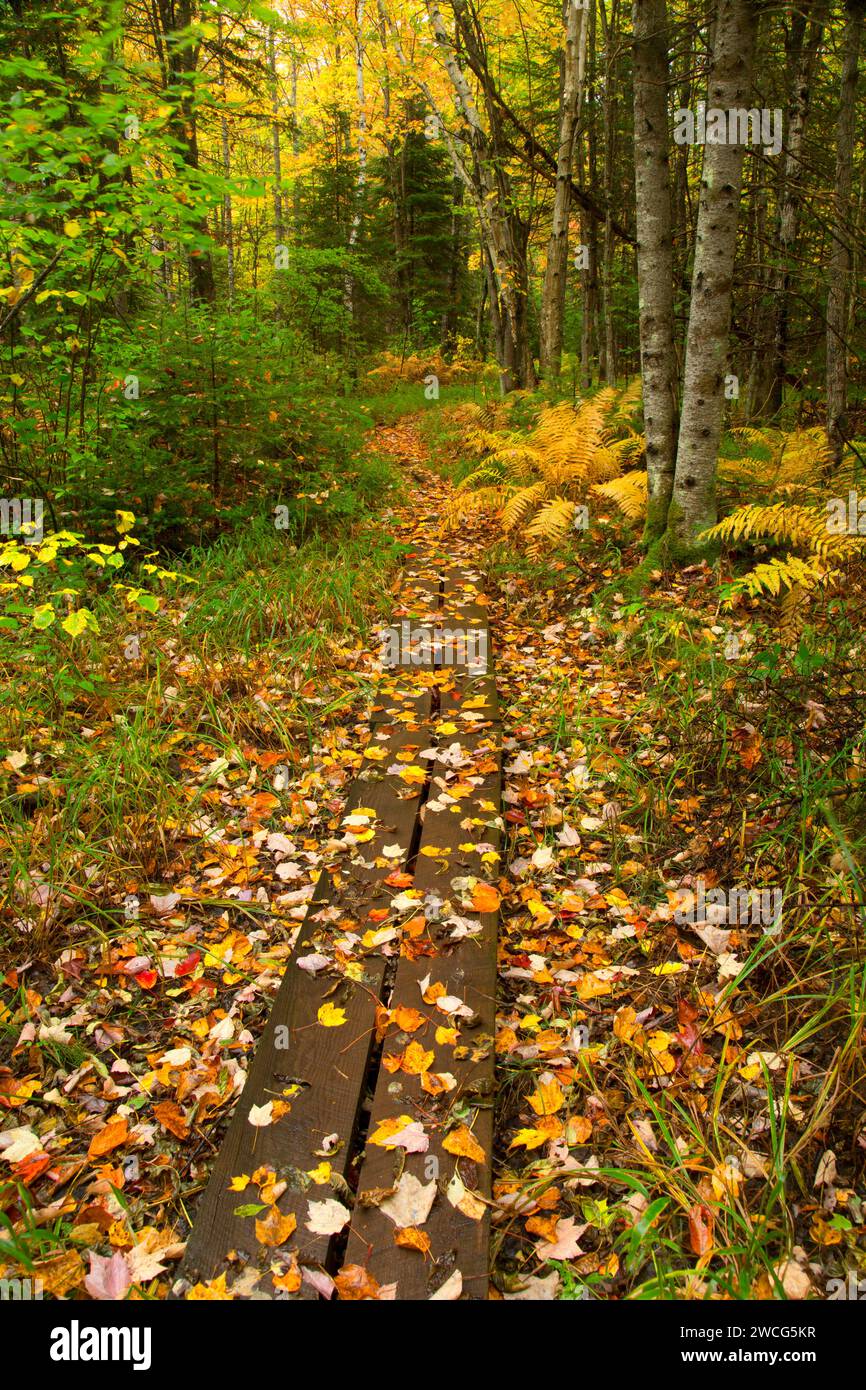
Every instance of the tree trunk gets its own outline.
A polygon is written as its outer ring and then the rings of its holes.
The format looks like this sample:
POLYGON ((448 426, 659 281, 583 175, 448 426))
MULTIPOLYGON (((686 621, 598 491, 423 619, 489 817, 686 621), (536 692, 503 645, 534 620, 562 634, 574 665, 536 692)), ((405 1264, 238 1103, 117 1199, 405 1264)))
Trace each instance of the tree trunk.
POLYGON ((452 184, 452 215, 446 302, 440 325, 440 340, 442 353, 447 356, 453 353, 457 345, 459 304, 458 297, 463 242, 462 233, 462 223, 463 183, 455 177, 452 184))
POLYGON ((648 506, 645 540, 650 543, 664 533, 673 488, 676 442, 676 362, 673 337, 674 310, 670 172, 667 123, 668 37, 666 0, 633 0, 634 120, 639 327, 647 469, 648 506))
MULTIPOLYGON (((193 80, 191 76, 197 68, 200 46, 197 41, 192 47, 178 43, 178 35, 184 33, 197 16, 192 0, 157 0, 154 12, 154 25, 158 16, 164 55, 164 76, 166 84, 175 92, 180 91, 182 96, 171 118, 172 133, 183 151, 185 161, 190 168, 199 170, 199 156, 193 80)), ((199 249, 189 253, 188 264, 191 299, 201 302, 212 303, 215 297, 215 288, 210 250, 199 249)), ((199 224, 200 235, 208 237, 207 216, 199 224)))
MULTIPOLYGON (((495 318, 492 324, 495 339, 502 345, 499 355, 501 389, 534 388, 536 381, 528 335, 528 253, 529 223, 520 217, 507 168, 508 153, 501 129, 501 113, 490 89, 482 34, 478 26, 478 17, 455 0, 451 4, 462 42, 472 49, 475 63, 485 75, 485 98, 489 132, 485 129, 454 44, 446 28, 436 0, 427 0, 427 11, 438 48, 465 123, 471 165, 464 158, 462 150, 443 119, 428 84, 419 80, 419 85, 432 106, 458 176, 472 196, 494 280, 490 287, 490 313, 498 312, 499 332, 495 318)), ((398 46, 402 63, 407 61, 398 46)))
POLYGON ((607 385, 616 385, 616 349, 613 307, 613 199, 616 138, 615 125, 616 99, 615 83, 616 71, 616 39, 619 17, 619 0, 612 0, 611 13, 608 21, 604 2, 599 9, 605 40, 605 59, 603 105, 604 194, 605 214, 602 245, 602 271, 600 279, 600 305, 601 317, 600 336, 603 332, 603 376, 607 385))
POLYGON ((827 0, 815 0, 811 22, 807 10, 793 12, 786 45, 788 97, 783 150, 780 161, 776 192, 776 219, 770 251, 770 264, 764 272, 765 292, 753 334, 752 363, 747 397, 749 419, 756 419, 775 414, 782 408, 788 366, 788 346, 791 279, 796 267, 795 260, 803 181, 801 165, 804 137, 818 52, 826 20, 827 0))
MULTIPOLYGON (((273 194, 274 210, 275 244, 282 244, 284 235, 283 220, 281 152, 279 118, 279 91, 276 60, 276 40, 275 29, 270 27, 267 48, 270 79, 272 119, 271 125, 274 190, 273 194)), ((297 70, 293 65, 293 75, 297 70)))
POLYGON ((540 375, 558 378, 561 368, 568 251, 568 237, 574 145, 584 72, 587 9, 578 6, 577 0, 566 0, 565 46, 563 55, 555 194, 540 310, 540 375))
POLYGON ((235 290, 234 238, 231 194, 230 190, 231 168, 231 156, 228 124, 225 112, 227 96, 225 63, 223 51, 223 24, 222 13, 217 14, 220 94, 222 107, 220 117, 222 169, 226 186, 223 193, 223 231, 227 260, 227 283, 228 301, 231 306, 235 290))
POLYGON ((836 161, 826 326, 827 433, 837 465, 840 461, 848 437, 847 406, 847 316, 851 282, 852 257, 851 236, 851 205, 855 127, 855 110, 860 44, 866 9, 866 0, 847 0, 846 8, 847 18, 845 31, 836 142, 836 161))
MULTIPOLYGON (((356 10, 355 70, 358 113, 357 118, 357 168, 355 184, 355 202, 348 242, 350 257, 356 248, 361 224, 363 196, 366 183, 367 137, 364 73, 363 66, 365 53, 363 35, 365 11, 365 0, 357 0, 356 10)), ((354 278, 350 270, 346 275, 344 289, 344 300, 351 328, 355 313, 355 287, 354 278)))
MULTIPOLYGON (((744 152, 742 143, 707 143, 704 150, 684 375, 683 399, 673 491, 666 533, 672 553, 698 551, 698 535, 716 521, 715 484, 718 450, 722 427, 732 301, 732 286, 744 152)), ((748 107, 757 31, 755 0, 718 0, 707 106, 725 112, 748 107)))

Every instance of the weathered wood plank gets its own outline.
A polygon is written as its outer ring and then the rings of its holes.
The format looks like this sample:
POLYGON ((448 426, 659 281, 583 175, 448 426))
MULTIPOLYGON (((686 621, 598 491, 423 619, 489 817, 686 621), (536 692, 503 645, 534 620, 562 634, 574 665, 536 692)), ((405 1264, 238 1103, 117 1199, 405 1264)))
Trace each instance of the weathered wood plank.
MULTIPOLYGON (((496 861, 487 867, 475 845, 497 852, 500 844, 501 756, 497 730, 448 739, 434 768, 415 876, 415 887, 452 903, 448 914, 480 925, 480 934, 456 941, 445 913, 413 947, 432 954, 401 955, 390 1003, 392 1012, 399 1005, 419 1010, 427 1021, 411 1035, 392 1022, 387 1032, 345 1261, 364 1265, 380 1284, 396 1283, 397 1299, 427 1299, 458 1269, 462 1278, 463 1298, 487 1297, 489 1220, 484 1201, 490 1199, 493 1098, 497 910, 479 911, 461 905, 471 894, 465 879, 496 880, 496 861), (429 1255, 395 1244, 396 1224, 363 1194, 387 1191, 406 1173, 437 1188, 431 1212, 419 1229, 430 1241, 429 1255), (407 1154, 369 1142, 380 1125, 403 1114, 421 1122, 430 1142, 427 1152, 407 1154), (421 1075, 391 1069, 412 1043, 421 1044, 429 1076, 452 1076, 454 1087, 435 1097, 426 1090, 421 1075), (449 1136, 468 1130, 484 1155, 483 1162, 453 1154, 443 1147, 449 1136), (436 992, 459 1000, 472 1015, 467 1018, 447 1014, 436 1006, 436 992), (457 1175, 468 1191, 466 1215, 445 1194, 457 1175), (468 761, 461 767, 454 744, 459 742, 468 761), (425 848, 440 851, 436 857, 424 853, 425 848), (470 795, 458 794, 471 785, 470 795)), ((493 904, 498 895, 487 890, 493 904)))
MULTIPOLYGON (((281 1213, 295 1215, 298 1229, 290 1242, 302 1265, 326 1264, 332 1240, 306 1231, 307 1202, 335 1196, 328 1186, 308 1187, 303 1175, 322 1161, 318 1154, 327 1135, 339 1135, 339 1148, 328 1159, 339 1178, 345 1178, 364 1088, 387 961, 379 954, 368 954, 363 961, 364 978, 355 982, 327 970, 316 976, 298 967, 298 959, 317 950, 319 937, 334 937, 333 918, 362 933, 370 926, 368 911, 389 908, 391 894, 383 881, 401 862, 392 860, 371 866, 385 845, 399 843, 408 858, 420 800, 421 783, 409 784, 387 771, 399 753, 415 753, 419 742, 415 733, 399 727, 381 744, 386 757, 366 767, 353 784, 347 803, 347 815, 359 806, 372 809, 379 820, 373 839, 361 847, 369 865, 346 863, 327 883, 321 882, 303 922, 239 1100, 196 1215, 180 1276, 192 1282, 211 1279, 228 1270, 230 1285, 245 1268, 263 1271, 255 1294, 271 1296, 276 1292, 266 1271, 275 1251, 262 1247, 256 1238, 254 1217, 234 1215, 237 1207, 259 1202, 258 1187, 229 1192, 230 1179, 269 1166, 290 1186, 278 1202, 281 1213), (249 1122, 250 1107, 286 1099, 292 1109, 274 1124, 256 1128, 249 1122), (317 1021, 318 1009, 327 1001, 346 1010, 347 1022, 339 1027, 322 1027, 317 1021)), ((305 1282, 300 1296, 317 1296, 305 1282)))

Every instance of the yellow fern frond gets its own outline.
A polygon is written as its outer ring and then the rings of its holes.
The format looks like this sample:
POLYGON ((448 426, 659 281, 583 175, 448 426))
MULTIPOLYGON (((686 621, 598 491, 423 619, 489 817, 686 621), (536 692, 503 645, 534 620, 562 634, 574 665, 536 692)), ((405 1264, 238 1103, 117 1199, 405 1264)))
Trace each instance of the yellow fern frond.
POLYGON ((593 491, 613 501, 630 520, 638 520, 645 515, 647 507, 647 473, 643 470, 633 470, 617 478, 595 485, 593 491))
POLYGON ((811 591, 836 574, 827 570, 816 559, 803 559, 793 554, 782 557, 775 557, 769 561, 758 565, 747 574, 736 579, 727 588, 724 600, 725 607, 731 607, 744 592, 753 597, 770 596, 778 599, 783 590, 798 585, 806 591, 811 591))
POLYGON ((442 516, 441 529, 444 535, 458 528, 461 524, 477 519, 483 515, 494 516, 501 512, 511 496, 513 490, 509 485, 497 486, 482 487, 475 491, 454 493, 442 516))
POLYGON ((527 529, 527 549, 530 557, 537 558, 547 549, 559 544, 565 537, 573 525, 575 513, 575 504, 568 499, 558 497, 549 501, 540 509, 527 529))
POLYGON ((547 494, 547 483, 542 480, 520 490, 513 494, 504 510, 502 518, 502 529, 507 533, 524 526, 528 518, 547 494))

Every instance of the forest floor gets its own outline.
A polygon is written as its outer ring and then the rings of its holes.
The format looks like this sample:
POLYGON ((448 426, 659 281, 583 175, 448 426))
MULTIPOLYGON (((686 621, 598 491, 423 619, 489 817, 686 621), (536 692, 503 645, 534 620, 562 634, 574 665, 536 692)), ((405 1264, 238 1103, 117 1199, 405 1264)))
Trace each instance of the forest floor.
MULTIPOLYGON (((827 1279, 863 1262, 866 1133, 860 1069, 862 926, 846 895, 844 838, 829 813, 824 838, 839 833, 838 882, 816 884, 821 930, 810 930, 805 889, 781 931, 696 910, 683 921, 681 889, 783 881, 789 833, 760 779, 771 768, 795 776, 788 736, 768 740, 756 704, 749 719, 737 704, 712 571, 700 566, 672 580, 658 576, 645 613, 616 589, 617 565, 638 558, 609 545, 540 567, 489 551, 482 522, 442 537, 454 558, 483 568, 503 730, 505 850, 501 864, 493 1296, 501 1298, 824 1297, 827 1279), (718 698, 702 692, 683 653, 699 645, 713 665, 718 698), (732 697, 723 736, 713 719, 732 697)), ((225 672, 212 697, 231 702, 241 691, 310 732, 307 748, 258 737, 252 725, 229 752, 195 726, 173 741, 172 766, 188 815, 168 827, 173 851, 153 884, 130 880, 112 905, 113 925, 93 928, 70 897, 50 904, 56 927, 80 921, 61 941, 9 964, 4 981, 0 1094, 15 1120, 2 1134, 4 1172, 17 1184, 22 1206, 0 1254, 0 1273, 35 1269, 50 1296, 165 1297, 231 1108, 317 877, 335 859, 345 791, 361 763, 380 652, 372 629, 367 641, 329 642, 314 677, 287 679, 278 661, 225 672)), ((377 429, 374 446, 400 463, 405 495, 385 520, 403 554, 411 555, 421 515, 445 513, 452 484, 432 467, 412 421, 377 429)), ((791 719, 817 740, 827 719, 822 705, 794 692, 791 719)), ((795 846, 801 885, 812 871, 805 839, 795 846)), ((10 769, 25 787, 34 770, 26 761, 10 769)), ((180 651, 171 662, 190 680, 180 651)))

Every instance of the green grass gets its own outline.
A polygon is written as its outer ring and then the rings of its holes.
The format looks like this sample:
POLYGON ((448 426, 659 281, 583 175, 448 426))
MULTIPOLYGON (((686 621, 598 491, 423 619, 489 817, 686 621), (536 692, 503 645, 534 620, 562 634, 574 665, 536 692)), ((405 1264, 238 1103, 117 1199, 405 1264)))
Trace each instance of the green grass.
MULTIPOLYGON (((29 923, 28 949, 45 955, 71 930, 112 934, 123 921, 117 905, 128 882, 159 882, 177 856, 182 829, 203 810, 208 782, 189 786, 180 762, 200 746, 237 766, 245 746, 284 750, 288 761, 309 759, 323 729, 363 702, 367 686, 362 674, 354 671, 347 651, 357 647, 387 599, 384 580, 400 562, 400 548, 370 509, 397 480, 376 460, 377 484, 365 499, 356 497, 350 518, 321 517, 301 528, 297 542, 267 516, 241 524, 211 547, 188 552, 178 581, 158 614, 124 610, 113 592, 104 588, 90 600, 101 629, 72 641, 55 625, 30 651, 22 634, 0 638, 0 747, 27 751, 38 785, 21 796, 5 768, 0 786, 0 841, 4 850, 3 908, 29 923), (31 899, 38 883, 50 885, 51 911, 31 899)), ((5 930, 5 952, 17 953, 18 932, 5 930)))

